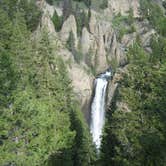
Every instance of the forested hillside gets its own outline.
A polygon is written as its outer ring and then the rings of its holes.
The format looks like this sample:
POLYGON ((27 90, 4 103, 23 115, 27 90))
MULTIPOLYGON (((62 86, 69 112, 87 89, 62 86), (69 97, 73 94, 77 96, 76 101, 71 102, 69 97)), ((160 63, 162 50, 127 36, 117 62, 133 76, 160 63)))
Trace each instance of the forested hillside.
POLYGON ((80 110, 79 106, 73 96, 73 93, 64 62, 61 58, 53 54, 52 48, 48 36, 47 29, 43 30, 41 34, 35 37, 33 34, 39 24, 42 13, 38 8, 33 0, 31 1, 23 0, 19 1, 15 0, 2 0, 0 3, 0 88, 0 166, 13 165, 13 166, 54 165, 78 165, 82 163, 84 165, 91 165, 94 158, 93 146, 92 145, 90 135, 80 110))
POLYGON ((103 142, 101 150, 101 161, 102 165, 125 166, 131 165, 134 166, 166 166, 166 120, 165 122, 166 114, 166 39, 165 37, 166 33, 165 28, 166 22, 165 14, 158 5, 157 3, 143 0, 141 0, 141 5, 142 19, 148 19, 150 26, 156 29, 156 34, 152 37, 150 42, 151 52, 146 52, 143 47, 141 42, 138 37, 136 41, 133 45, 129 47, 127 52, 128 62, 122 80, 120 80, 118 89, 117 90, 114 99, 111 104, 107 116, 107 120, 104 131, 103 142))

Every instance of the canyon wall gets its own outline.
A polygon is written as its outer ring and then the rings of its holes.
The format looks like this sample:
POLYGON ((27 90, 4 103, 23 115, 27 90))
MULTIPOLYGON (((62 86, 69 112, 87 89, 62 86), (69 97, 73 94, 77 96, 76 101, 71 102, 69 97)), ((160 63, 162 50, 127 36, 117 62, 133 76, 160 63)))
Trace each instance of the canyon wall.
MULTIPOLYGON (((77 25, 75 16, 71 14, 63 23, 62 27, 60 32, 56 32, 53 24, 51 19, 55 10, 60 17, 63 13, 62 4, 52 6, 48 4, 44 1, 40 1, 39 4, 43 11, 42 21, 38 31, 45 26, 50 34, 50 39, 52 40, 53 46, 55 49, 55 53, 63 58, 67 66, 70 78, 71 78, 74 91, 81 104, 81 106, 87 116, 88 114, 88 110, 92 94, 93 84, 94 77, 108 68, 116 63, 116 66, 124 66, 126 63, 126 50, 136 39, 141 33, 140 39, 143 43, 145 47, 150 51, 149 44, 151 36, 156 32, 152 29, 149 29, 148 22, 142 21, 144 22, 138 21, 139 17, 139 0, 109 0, 108 5, 105 9, 101 10, 97 10, 93 8, 90 8, 89 28, 83 26, 81 35, 77 35, 77 25), (134 26, 134 31, 129 33, 124 34, 121 40, 118 39, 118 32, 116 26, 113 25, 113 20, 119 13, 121 17, 128 16, 131 8, 133 12, 133 18, 135 19, 134 26), (70 32, 72 32, 74 39, 74 47, 83 57, 80 63, 77 63, 74 58, 73 52, 68 49, 66 45, 69 38, 70 32), (88 63, 95 69, 95 74, 91 72, 91 68, 88 63)), ((109 96, 109 102, 112 97, 117 86, 117 82, 113 80, 113 82, 109 84, 111 90, 109 96)), ((88 8, 84 10, 88 12, 88 8)))

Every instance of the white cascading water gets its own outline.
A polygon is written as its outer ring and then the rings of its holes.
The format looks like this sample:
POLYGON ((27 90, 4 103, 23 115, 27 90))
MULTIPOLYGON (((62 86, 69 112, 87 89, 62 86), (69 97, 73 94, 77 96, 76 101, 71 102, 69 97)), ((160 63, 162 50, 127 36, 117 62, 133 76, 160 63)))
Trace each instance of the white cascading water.
POLYGON ((111 71, 106 71, 105 73, 100 75, 95 81, 95 94, 92 102, 91 109, 91 121, 90 128, 92 135, 93 141, 95 144, 97 149, 101 148, 100 147, 101 141, 102 130, 104 125, 105 119, 105 104, 106 90, 108 82, 108 78, 112 77, 111 76, 111 71))

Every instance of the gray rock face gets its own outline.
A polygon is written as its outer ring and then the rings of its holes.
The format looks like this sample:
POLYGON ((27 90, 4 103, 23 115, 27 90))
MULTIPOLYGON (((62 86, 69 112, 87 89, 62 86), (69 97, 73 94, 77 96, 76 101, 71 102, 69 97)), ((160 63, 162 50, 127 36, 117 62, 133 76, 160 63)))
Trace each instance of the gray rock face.
POLYGON ((120 13, 123 15, 127 15, 127 12, 131 9, 133 9, 133 13, 134 17, 139 17, 139 5, 140 7, 139 2, 139 0, 109 0, 110 11, 111 9, 112 11, 113 12, 117 14, 120 13))
MULTIPOLYGON (((117 64, 121 64, 124 60, 125 59, 125 55, 123 51, 120 46, 120 44, 117 40, 115 32, 113 28, 112 29, 112 24, 110 20, 108 18, 108 14, 112 13, 108 10, 104 11, 103 13, 103 17, 101 17, 101 13, 98 13, 92 10, 91 14, 90 23, 89 21, 90 32, 92 36, 91 39, 91 43, 96 46, 92 48, 97 49, 92 52, 96 52, 96 58, 95 62, 97 67, 96 68, 97 72, 99 73, 108 68, 110 64, 108 63, 112 61, 112 59, 116 59, 117 63, 117 64)), ((113 17, 110 14, 109 18, 113 17)))
POLYGON ((115 93, 118 87, 119 83, 119 81, 123 78, 123 74, 127 71, 127 67, 123 68, 119 68, 113 77, 113 79, 109 82, 108 87, 108 91, 107 98, 106 107, 109 108, 111 102, 114 96, 115 95, 116 95, 115 93))
POLYGON ((96 61, 97 65, 97 69, 96 67, 97 72, 100 72, 104 70, 108 67, 106 59, 106 55, 105 46, 103 35, 103 29, 102 25, 98 24, 98 27, 97 31, 99 32, 95 33, 98 35, 97 38, 98 36, 97 41, 97 49, 98 47, 97 52, 97 63, 96 61))
POLYGON ((87 29, 87 28, 84 27, 82 31, 81 44, 81 51, 84 55, 88 53, 91 45, 90 34, 87 29))
POLYGON ((77 27, 75 17, 72 15, 71 14, 63 24, 62 27, 60 34, 60 38, 62 42, 66 42, 68 40, 70 32, 72 32, 74 36, 75 47, 77 47, 77 39, 78 41, 77 36, 77 27))
POLYGON ((43 15, 42 19, 42 23, 41 24, 43 28, 47 28, 47 29, 49 33, 53 33, 56 34, 56 32, 54 26, 54 25, 50 19, 50 16, 48 15, 43 15))
POLYGON ((129 34, 125 34, 122 39, 121 42, 125 47, 129 47, 131 45, 135 42, 136 42, 136 39, 138 35, 139 37, 141 42, 144 47, 145 48, 150 46, 150 41, 152 36, 156 33, 155 30, 150 27, 149 28, 149 23, 146 19, 145 21, 139 22, 140 21, 135 21, 135 24, 136 32, 129 34))
POLYGON ((50 18, 53 16, 54 10, 55 10, 53 6, 51 6, 48 4, 43 0, 39 1, 38 0, 37 4, 41 9, 43 12, 42 18, 41 20, 41 24, 39 28, 38 26, 38 31, 39 31, 43 28, 47 29, 49 33, 53 33, 56 34, 54 26, 50 18))
POLYGON ((69 70, 69 75, 72 80, 72 82, 75 94, 76 94, 76 98, 80 101, 81 105, 81 106, 84 110, 83 111, 85 114, 87 118, 88 111, 88 108, 89 106, 92 93, 93 85, 93 80, 94 78, 90 75, 89 75, 80 67, 81 66, 77 64, 73 64, 71 68, 69 70))
POLYGON ((97 21, 95 14, 96 16, 96 12, 92 10, 91 11, 91 15, 90 19, 89 24, 90 33, 94 34, 95 32, 97 21))

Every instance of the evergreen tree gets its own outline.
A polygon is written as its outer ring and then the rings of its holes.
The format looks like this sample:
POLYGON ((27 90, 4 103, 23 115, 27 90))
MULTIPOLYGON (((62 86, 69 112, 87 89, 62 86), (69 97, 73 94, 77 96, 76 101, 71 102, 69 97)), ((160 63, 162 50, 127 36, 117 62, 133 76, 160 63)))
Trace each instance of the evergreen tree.
POLYGON ((70 51, 73 53, 75 52, 75 40, 73 32, 72 31, 69 33, 69 37, 66 44, 67 44, 67 47, 69 50, 70 51))
POLYGON ((73 93, 67 73, 66 66, 61 58, 53 54, 53 50, 51 46, 47 31, 43 30, 40 35, 31 37, 31 29, 27 26, 31 24, 27 22, 24 11, 18 10, 13 13, 13 18, 7 13, 14 7, 7 1, 2 1, 3 3, 0 9, 1 14, 0 18, 2 25, 0 23, 0 36, 2 40, 0 42, 0 87, 1 85, 0 94, 0 149, 1 153, 0 160, 0 165, 23 165, 27 166, 32 165, 50 166, 57 165, 67 166, 84 161, 83 165, 87 165, 93 161, 93 150, 91 147, 91 140, 84 121, 80 114, 81 114, 80 109, 75 104, 76 101, 73 100, 73 93), (78 128, 82 129, 81 140, 78 139, 80 130, 78 128), (80 147, 76 150, 76 145, 80 147), (9 10, 3 10, 7 7, 9 10))
POLYGON ((154 166, 157 165, 162 166, 166 161, 165 155, 166 153, 165 149, 166 145, 166 137, 165 127, 166 123, 163 119, 166 115, 165 109, 163 105, 165 102, 165 97, 164 97, 166 93, 165 88, 165 61, 161 64, 160 59, 156 59, 155 64, 150 62, 149 56, 140 48, 139 44, 135 44, 129 50, 128 56, 131 63, 128 66, 128 71, 121 82, 118 91, 117 96, 117 100, 124 103, 128 107, 128 111, 123 108, 115 107, 111 106, 110 108, 111 112, 108 113, 108 120, 105 127, 105 133, 103 137, 102 150, 101 162, 105 165, 110 165, 107 163, 112 163, 112 165, 150 165, 154 166), (157 63, 158 67, 155 67, 157 63))
POLYGON ((54 26, 56 31, 60 31, 62 26, 62 17, 58 16, 57 12, 56 11, 55 9, 52 19, 52 20, 54 24, 54 26))
MULTIPOLYGON (((87 166, 94 165, 94 163, 96 159, 95 149, 92 143, 92 142, 89 131, 88 132, 88 127, 86 126, 82 116, 80 112, 76 108, 76 110, 72 108, 70 115, 71 121, 71 129, 74 131, 76 131, 76 135, 74 140, 74 144, 72 147, 72 152, 73 166, 77 166, 78 165, 83 166, 87 166)), ((78 106, 74 106, 74 108, 76 107, 78 106)))

